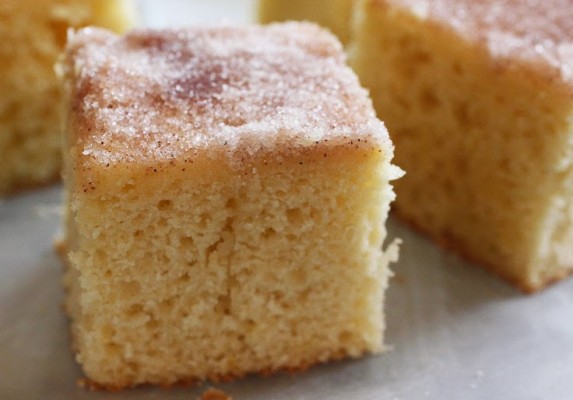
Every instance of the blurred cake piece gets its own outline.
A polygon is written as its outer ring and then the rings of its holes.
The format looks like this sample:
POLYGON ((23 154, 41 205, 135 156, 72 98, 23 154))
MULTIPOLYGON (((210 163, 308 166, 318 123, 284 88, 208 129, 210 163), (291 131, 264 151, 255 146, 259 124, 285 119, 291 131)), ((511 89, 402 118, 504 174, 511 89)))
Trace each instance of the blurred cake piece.
POLYGON ((331 30, 345 45, 349 40, 351 36, 351 17, 355 0, 259 0, 258 5, 258 18, 261 23, 265 23, 294 20, 315 22, 331 30))
POLYGON ((91 25, 100 25, 120 32, 132 23, 132 11, 129 2, 121 0, 1 0, 0 5, 0 101, 0 157, 2 164, 0 171, 0 197, 21 188, 33 186, 56 180, 60 175, 61 157, 60 94, 54 69, 54 65, 65 44, 68 29, 91 25))
POLYGON ((364 85, 370 90, 378 114, 387 124, 396 148, 397 163, 409 173, 397 183, 397 211, 400 216, 445 245, 489 268, 527 291, 534 291, 573 272, 573 8, 570 1, 559 0, 539 1, 415 0, 366 0, 359 3, 352 47, 351 63, 364 85))

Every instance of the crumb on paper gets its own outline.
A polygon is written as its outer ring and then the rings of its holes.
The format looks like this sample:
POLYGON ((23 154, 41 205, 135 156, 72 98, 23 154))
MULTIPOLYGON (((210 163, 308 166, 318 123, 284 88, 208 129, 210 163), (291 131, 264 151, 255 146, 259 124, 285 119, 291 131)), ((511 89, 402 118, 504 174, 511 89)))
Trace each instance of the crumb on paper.
POLYGON ((199 399, 200 400, 232 400, 232 397, 224 392, 218 389, 214 388, 210 388, 203 392, 203 393, 199 399))

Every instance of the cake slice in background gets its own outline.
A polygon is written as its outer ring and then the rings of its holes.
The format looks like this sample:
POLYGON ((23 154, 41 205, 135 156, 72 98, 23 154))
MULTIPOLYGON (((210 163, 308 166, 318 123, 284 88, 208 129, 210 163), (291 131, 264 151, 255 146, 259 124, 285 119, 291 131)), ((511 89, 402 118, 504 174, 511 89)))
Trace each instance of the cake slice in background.
POLYGON ((487 267, 527 291, 535 291, 571 273, 573 268, 573 8, 570 1, 554 0, 541 2, 449 0, 362 0, 358 6, 351 55, 351 64, 371 94, 379 117, 386 122, 396 147, 396 160, 409 174, 395 186, 399 198, 394 207, 400 216, 441 243, 487 267))
POLYGON ((0 5, 0 131, 0 196, 22 188, 43 184, 58 179, 61 167, 60 124, 60 95, 54 65, 65 44, 68 29, 91 25, 100 25, 120 32, 132 24, 133 11, 131 3, 123 0, 1 0, 0 5))
POLYGON ((387 262, 397 257, 395 246, 383 253, 387 212, 394 197, 390 181, 401 174, 391 163, 393 148, 383 124, 376 118, 369 97, 345 62, 341 46, 334 37, 315 25, 292 23, 265 27, 226 27, 180 30, 138 30, 121 38, 102 30, 80 30, 68 46, 64 65, 68 110, 65 158, 66 222, 65 246, 67 305, 77 358, 90 382, 112 389, 147 383, 165 385, 196 380, 232 378, 251 373, 302 368, 330 360, 383 351, 383 297, 389 273, 387 262))
POLYGON ((347 43, 351 36, 351 22, 354 0, 258 0, 258 20, 262 23, 296 20, 303 21, 311 21, 319 24, 331 30, 343 43, 347 43))

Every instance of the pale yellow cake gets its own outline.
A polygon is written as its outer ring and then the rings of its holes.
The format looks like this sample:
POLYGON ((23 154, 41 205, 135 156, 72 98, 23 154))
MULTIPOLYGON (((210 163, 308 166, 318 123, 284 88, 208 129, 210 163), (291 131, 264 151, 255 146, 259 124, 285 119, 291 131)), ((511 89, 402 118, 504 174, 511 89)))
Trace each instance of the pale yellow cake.
POLYGON ((347 43, 351 36, 351 26, 350 22, 352 18, 353 5, 356 0, 258 0, 258 20, 263 23, 294 20, 309 21, 317 23, 331 30, 343 43, 347 43))
POLYGON ((351 63, 364 85, 370 90, 379 117, 386 122, 396 147, 396 161, 409 173, 397 185, 396 211, 405 219, 437 240, 496 272, 527 291, 534 291, 571 273, 573 266, 573 3, 563 0, 535 1, 427 0, 361 0, 357 10, 355 30, 351 51, 351 63))
POLYGON ((137 30, 121 38, 102 30, 87 29, 79 32, 70 42, 63 65, 69 113, 64 154, 67 222, 65 239, 67 306, 77 358, 90 382, 113 389, 147 383, 169 385, 176 382, 237 377, 250 373, 302 368, 319 362, 383 351, 383 296, 389 273, 387 263, 396 256, 395 248, 382 252, 387 212, 394 195, 389 181, 401 174, 391 163, 393 148, 383 124, 376 118, 369 97, 345 62, 342 48, 333 36, 313 25, 292 23, 258 27, 222 27, 179 30, 137 30))
POLYGON ((60 95, 53 64, 64 47, 68 28, 77 28, 88 25, 100 25, 120 32, 132 23, 133 12, 130 1, 119 0, 0 0, 0 157, 2 167, 0 171, 0 196, 24 187, 33 186, 56 180, 59 176, 61 166, 60 125, 59 103, 60 95))

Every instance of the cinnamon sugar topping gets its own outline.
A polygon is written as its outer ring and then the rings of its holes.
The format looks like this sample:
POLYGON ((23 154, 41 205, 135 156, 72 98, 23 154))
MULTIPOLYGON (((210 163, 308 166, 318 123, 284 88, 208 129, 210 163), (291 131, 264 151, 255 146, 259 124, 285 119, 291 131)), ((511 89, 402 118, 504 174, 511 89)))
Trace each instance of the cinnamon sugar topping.
POLYGON ((484 43, 495 57, 523 59, 536 63, 545 68, 545 73, 556 75, 573 86, 573 2, 569 0, 378 0, 410 8, 421 18, 439 21, 446 24, 470 39, 484 43))
POLYGON ((350 136, 363 139, 360 146, 379 146, 388 140, 386 130, 376 118, 366 92, 361 88, 353 72, 347 67, 341 47, 331 35, 310 24, 290 23, 265 27, 240 27, 193 28, 182 30, 137 30, 121 38, 100 29, 85 29, 75 35, 68 47, 68 73, 74 71, 73 105, 87 130, 80 135, 84 155, 103 163, 167 160, 208 147, 214 151, 224 151, 232 157, 239 152, 248 154, 276 148, 309 146, 327 140, 334 144, 350 140, 350 136))

